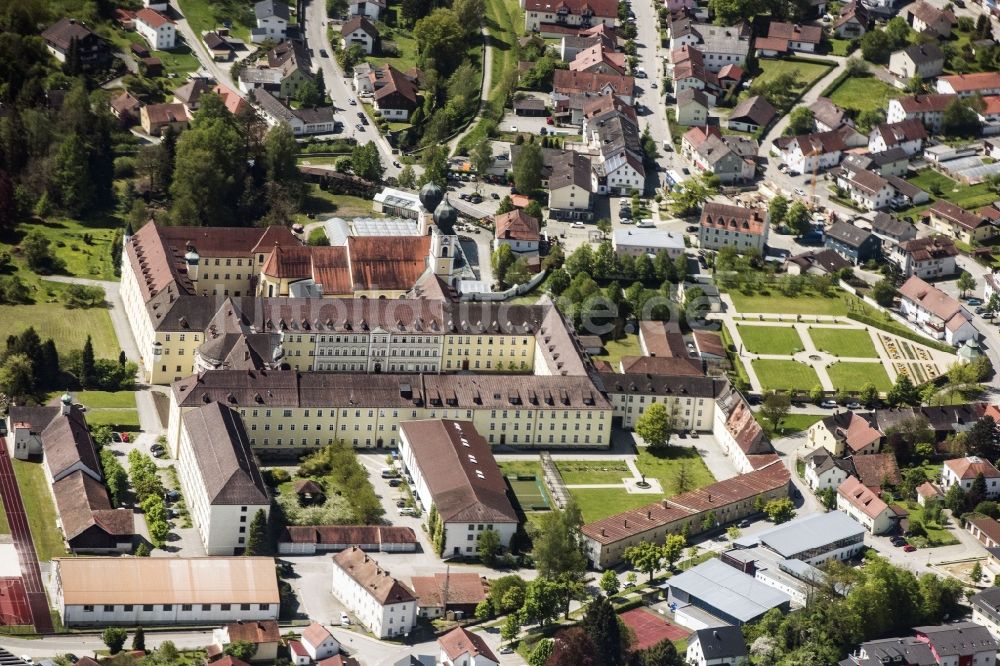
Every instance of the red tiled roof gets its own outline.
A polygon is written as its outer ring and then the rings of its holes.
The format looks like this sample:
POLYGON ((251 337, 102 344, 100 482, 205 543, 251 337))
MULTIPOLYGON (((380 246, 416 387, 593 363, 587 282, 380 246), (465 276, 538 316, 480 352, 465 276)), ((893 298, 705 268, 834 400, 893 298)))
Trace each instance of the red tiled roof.
POLYGON ((524 5, 525 11, 529 11, 555 14, 562 12, 567 12, 574 15, 582 15, 586 13, 601 18, 617 17, 618 4, 616 0, 526 0, 524 5))
POLYGON ((136 20, 144 23, 155 29, 172 22, 167 16, 155 10, 148 8, 142 8, 136 14, 136 20))
POLYGON ((872 489, 878 490, 885 481, 894 486, 899 484, 901 480, 896 458, 892 453, 880 453, 868 455, 854 456, 852 462, 859 478, 863 484, 872 489))
POLYGON ((496 239, 507 239, 533 241, 539 241, 539 220, 527 214, 521 208, 495 216, 496 239))
POLYGON ((776 38, 799 42, 819 44, 822 34, 822 29, 818 26, 813 26, 771 21, 768 31, 768 38, 776 38))
POLYGON ((1000 478, 1000 471, 990 462, 976 456, 968 456, 966 457, 953 459, 945 461, 944 465, 953 471, 960 480, 974 479, 981 473, 987 479, 996 478, 1000 478))
POLYGON ((474 605, 485 599, 487 594, 487 586, 482 578, 478 574, 470 572, 460 572, 448 574, 440 573, 429 576, 415 576, 411 577, 411 583, 418 600, 418 606, 424 607, 444 606, 445 589, 447 589, 447 604, 474 605))
POLYGON ((939 77, 938 81, 948 83, 956 93, 965 92, 974 92, 979 90, 995 88, 1000 88, 1000 72, 978 72, 980 73, 960 74, 939 77))
POLYGON ((629 97, 633 97, 635 81, 633 77, 614 74, 604 74, 558 69, 554 71, 553 82, 553 90, 558 93, 586 92, 597 93, 602 91, 606 86, 610 86, 615 94, 629 97))
POLYGON ((876 518, 889 508, 887 504, 854 476, 850 476, 838 486, 838 494, 843 497, 850 504, 871 518, 876 518))
POLYGON ((499 663, 499 661, 479 633, 470 632, 462 627, 458 627, 438 638, 438 642, 442 649, 453 662, 466 653, 474 663, 480 663, 475 657, 480 656, 495 663, 499 663))

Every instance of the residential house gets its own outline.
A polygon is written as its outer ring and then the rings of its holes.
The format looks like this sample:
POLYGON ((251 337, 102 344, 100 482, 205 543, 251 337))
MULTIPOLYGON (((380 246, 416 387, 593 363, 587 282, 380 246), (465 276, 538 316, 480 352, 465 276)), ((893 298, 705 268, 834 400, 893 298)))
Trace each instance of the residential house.
POLYGON ((471 556, 475 555, 478 537, 486 530, 496 531, 502 548, 508 548, 520 522, 507 495, 506 483, 493 457, 489 444, 475 429, 470 421, 431 419, 420 421, 407 421, 400 425, 400 458, 404 470, 413 478, 417 496, 425 510, 436 512, 444 529, 439 554, 446 557, 471 556))
POLYGON ((556 69, 553 76, 553 84, 552 99, 554 103, 568 100, 573 93, 586 93, 600 95, 616 95, 629 105, 633 104, 635 83, 633 77, 614 74, 602 74, 560 69, 556 69))
POLYGON ((992 71, 952 75, 939 77, 936 84, 937 92, 943 94, 953 94, 962 97, 968 97, 976 95, 987 96, 1000 95, 1000 72, 992 71))
POLYGON ((846 221, 838 221, 826 230, 825 239, 825 247, 836 252, 853 264, 862 264, 877 257, 880 245, 877 236, 846 221))
POLYGON ((591 160, 588 156, 574 151, 566 151, 565 159, 553 165, 547 186, 549 194, 549 215, 555 219, 591 219, 593 215, 592 198, 591 160))
POLYGON ((911 223, 883 212, 877 212, 870 222, 872 233, 882 240, 883 246, 896 245, 916 238, 916 229, 911 223))
POLYGON ((208 79, 202 78, 191 78, 185 83, 173 91, 173 102, 184 105, 185 110, 190 117, 194 117, 194 112, 198 109, 202 95, 211 92, 213 85, 208 79))
POLYGON ((162 51, 172 50, 176 44, 176 26, 167 16, 153 9, 143 8, 136 13, 135 22, 135 29, 147 42, 153 50, 162 51))
POLYGON ((188 508, 208 555, 242 554, 246 546, 251 522, 260 511, 266 516, 270 510, 270 500, 266 485, 256 463, 244 423, 238 412, 218 402, 211 402, 185 414, 182 420, 178 452, 178 475, 183 488, 188 508))
POLYGON ((499 660, 487 644, 481 634, 477 632, 471 632, 462 627, 457 627, 436 639, 440 650, 437 663, 443 666, 499 666, 499 660))
POLYGON ((944 340, 953 346, 957 346, 969 339, 978 339, 978 332, 972 321, 972 315, 954 298, 914 275, 907 280, 899 289, 900 299, 900 313, 904 316, 921 332, 935 339, 944 340))
MULTIPOLYGON (((686 45, 670 53, 670 63, 667 67, 669 73, 673 80, 674 91, 675 95, 687 89, 695 89, 704 92, 710 106, 715 106, 718 94, 721 93, 722 88, 717 74, 708 70, 704 63, 705 55, 694 47, 686 45)), ((732 68, 736 65, 728 65, 724 68, 732 68)))
POLYGON ((214 61, 224 62, 228 61, 233 57, 235 50, 234 46, 224 37, 217 32, 213 31, 204 33, 203 40, 214 61))
POLYGON ((896 147, 884 151, 873 153, 850 153, 844 156, 842 165, 856 169, 867 169, 873 171, 884 178, 891 176, 905 176, 909 168, 909 156, 900 148, 896 147))
POLYGON ((233 643, 240 642, 250 643, 256 647, 251 662, 273 662, 277 657, 277 653, 281 640, 280 630, 276 620, 257 620, 255 621, 239 621, 226 624, 213 631, 213 644, 208 647, 209 656, 223 654, 226 647, 233 643))
POLYGON ((836 166, 840 161, 844 152, 851 148, 855 148, 867 145, 867 138, 849 126, 844 125, 835 130, 791 137, 781 137, 775 140, 771 151, 781 157, 783 162, 788 165, 789 172, 797 174, 823 170, 836 166))
POLYGON ((293 109, 266 90, 262 89, 254 94, 255 104, 268 126, 273 127, 279 124, 285 124, 289 126, 295 135, 330 134, 336 131, 337 122, 334 113, 334 107, 330 106, 320 107, 301 107, 297 109, 293 109))
POLYGON ((907 8, 905 16, 908 23, 915 31, 939 38, 948 38, 957 21, 953 12, 949 9, 940 9, 923 0, 919 1, 907 8))
POLYGON ((223 103, 229 112, 235 116, 239 115, 249 107, 249 102, 243 97, 233 90, 222 84, 216 84, 211 91, 222 98, 223 103))
POLYGON ((875 535, 885 534, 896 526, 898 517, 892 508, 854 476, 850 476, 837 487, 837 508, 856 520, 864 526, 866 530, 875 535))
POLYGON ((755 43, 755 48, 758 54, 767 57, 772 57, 793 52, 804 52, 811 53, 815 51, 822 38, 822 28, 818 26, 796 24, 772 20, 769 25, 767 37, 758 37, 755 43))
POLYGON ((709 103, 705 95, 701 90, 690 88, 677 93, 675 107, 675 121, 678 126, 705 126, 708 117, 709 103))
POLYGON ((984 276, 983 301, 989 304, 994 294, 1000 294, 1000 275, 993 273, 989 273, 984 276))
POLYGON ((983 215, 967 211, 948 201, 938 199, 927 212, 929 223, 935 230, 949 235, 961 242, 970 245, 993 238, 996 234, 996 227, 983 215))
POLYGON ((586 118, 583 124, 582 134, 592 158, 593 175, 592 190, 598 194, 627 195, 636 190, 643 191, 646 177, 639 127, 633 110, 623 111, 613 109, 602 114, 586 118))
POLYGON ((333 555, 332 593, 355 615, 359 623, 378 638, 408 636, 416 624, 416 598, 412 590, 380 567, 377 562, 359 548, 352 547, 333 555))
POLYGON ((169 126, 176 133, 188 127, 189 117, 183 104, 175 103, 167 104, 153 104, 142 107, 140 111, 140 125, 147 134, 153 136, 160 136, 165 128, 169 126))
POLYGON ((927 132, 922 122, 914 118, 895 123, 881 123, 871 130, 869 135, 868 150, 873 153, 878 153, 895 148, 902 149, 909 157, 922 152, 924 142, 927 138, 927 132))
POLYGON ((833 23, 831 27, 832 34, 839 39, 853 39, 861 37, 867 30, 871 22, 867 8, 858 0, 853 0, 842 7, 839 16, 833 23))
POLYGON ((255 3, 254 8, 256 23, 256 27, 251 30, 251 42, 258 43, 268 40, 279 42, 286 39, 289 20, 289 5, 282 0, 262 0, 255 3))
POLYGON ((692 666, 724 666, 737 663, 748 656, 746 641, 740 628, 729 625, 696 630, 689 638, 685 656, 688 664, 692 666))
POLYGON ((901 478, 896 457, 892 452, 884 452, 868 455, 856 456, 851 458, 851 463, 854 468, 854 475, 868 488, 877 495, 881 496, 883 487, 894 488, 900 484, 901 478))
POLYGON ((996 499, 1000 494, 1000 471, 988 460, 975 456, 968 456, 960 458, 947 460, 942 464, 941 483, 942 491, 947 491, 952 485, 959 485, 966 492, 970 490, 975 480, 980 474, 984 477, 986 484, 986 495, 988 499, 996 499))
POLYGON ((540 225, 539 220, 527 214, 519 208, 509 212, 496 215, 494 219, 495 228, 494 251, 502 245, 507 245, 517 254, 537 254, 539 249, 540 233, 540 225))
POLYGON ((180 625, 187 626, 241 621, 276 620, 279 614, 280 598, 274 559, 269 557, 175 557, 131 557, 127 558, 89 557, 54 558, 52 562, 53 603, 66 627, 89 626, 105 627, 113 625, 126 626, 180 625))
POLYGON ((72 50, 76 49, 76 56, 82 70, 94 70, 103 68, 110 60, 110 48, 106 41, 89 28, 82 22, 73 18, 62 18, 47 28, 41 33, 41 37, 48 51, 61 63, 65 63, 72 50))
POLYGON ((837 275, 841 270, 851 267, 851 263, 834 251, 829 249, 825 249, 817 251, 812 250, 790 257, 784 262, 784 270, 791 275, 837 275))
POLYGON ((701 23, 687 14, 672 16, 669 26, 670 41, 669 48, 673 51, 687 45, 704 54, 704 65, 709 72, 718 73, 724 66, 732 64, 742 66, 749 52, 750 44, 750 28, 746 21, 734 26, 718 26, 713 24, 701 23))
POLYGON ((602 45, 605 50, 612 51, 616 50, 617 39, 602 23, 589 29, 581 30, 574 34, 563 34, 560 38, 560 45, 559 52, 561 61, 572 62, 577 54, 596 45, 602 45))
POLYGON ((887 259, 896 265, 904 276, 914 276, 931 279, 954 274, 956 270, 956 259, 958 252, 953 240, 946 236, 938 235, 927 237, 910 239, 889 247, 885 254, 887 259))
POLYGON ((738 135, 722 135, 716 126, 708 126, 704 128, 693 128, 682 136, 682 155, 690 161, 697 172, 702 173, 709 171, 718 176, 721 182, 727 184, 740 184, 752 182, 756 173, 757 141, 738 135))
POLYGON ((390 65, 386 63, 370 71, 370 79, 374 97, 373 104, 376 114, 391 121, 404 122, 408 121, 412 112, 418 107, 419 99, 415 84, 401 72, 390 65))
POLYGON ((417 609, 419 617, 434 619, 443 617, 452 612, 458 617, 473 618, 476 606, 488 597, 488 582, 477 573, 469 572, 448 572, 431 575, 411 577, 411 582, 417 598, 417 609))
POLYGON ((617 23, 617 4, 612 0, 565 0, 558 5, 554 5, 543 0, 521 0, 520 4, 525 13, 525 30, 529 32, 538 32, 544 37, 560 37, 563 32, 588 28, 598 25, 604 25, 608 27, 615 27, 617 23))
POLYGON ((889 100, 887 111, 887 122, 894 123, 909 119, 918 119, 933 133, 939 132, 943 113, 945 109, 955 96, 951 94, 918 94, 889 100))
POLYGON ((1000 133, 1000 95, 992 95, 987 97, 982 98, 983 102, 982 108, 977 108, 976 111, 978 117, 983 126, 982 131, 983 135, 994 135, 1000 133))
POLYGON ((365 16, 354 16, 341 25, 341 47, 346 50, 355 45, 359 45, 365 54, 372 54, 379 39, 378 28, 365 16))
POLYGON ((728 91, 733 89, 743 81, 745 73, 741 66, 733 64, 722 66, 717 75, 718 85, 724 90, 728 91))
POLYGON ((387 5, 387 0, 349 0, 348 7, 348 14, 351 16, 363 16, 371 20, 379 20, 386 9, 387 5))
POLYGON ((340 643, 325 626, 313 620, 302 632, 300 641, 306 652, 312 661, 320 661, 338 654, 340 650, 340 643))
POLYGON ((569 64, 569 70, 593 73, 623 75, 627 72, 626 55, 622 52, 617 52, 613 48, 608 48, 602 43, 598 43, 579 52, 569 64))
POLYGON ((994 639, 1000 639, 1000 587, 989 587, 976 593, 970 600, 972 608, 972 622, 986 628, 994 639))
POLYGON ((129 92, 125 91, 111 99, 109 104, 111 112, 120 122, 124 128, 137 124, 140 120, 140 116, 143 103, 129 92))
POLYGON ((817 132, 830 132, 838 129, 846 124, 853 126, 854 123, 847 111, 832 102, 829 98, 823 97, 818 97, 816 101, 811 104, 807 107, 813 114, 815 128, 817 132))
POLYGON ((846 166, 841 168, 837 176, 837 185, 844 190, 855 205, 869 211, 882 209, 888 207, 892 202, 895 191, 886 180, 874 172, 862 169, 854 169, 846 166))
POLYGON ((928 42, 911 45, 890 55, 888 70, 895 78, 894 84, 899 88, 905 88, 910 80, 915 77, 924 80, 936 77, 942 73, 944 65, 944 54, 936 43, 928 42))
POLYGON ((665 253, 673 259, 683 255, 685 251, 684 234, 668 232, 664 230, 652 228, 620 228, 614 230, 612 242, 613 248, 619 256, 626 255, 636 257, 644 255, 652 258, 661 253, 665 253))
POLYGON ((754 133, 769 125, 777 113, 773 106, 762 96, 757 95, 745 99, 734 107, 727 118, 727 127, 731 130, 754 133))
POLYGON ((971 666, 978 664, 989 665, 995 663, 998 644, 987 628, 973 622, 965 621, 937 626, 913 627, 916 640, 928 645, 941 664, 967 664, 971 666))
POLYGON ((928 481, 917 486, 915 490, 917 497, 917 503, 921 506, 926 506, 929 500, 941 500, 941 495, 939 490, 935 485, 928 481))
POLYGON ((309 53, 300 41, 284 41, 268 51, 251 65, 243 69, 238 76, 240 89, 245 93, 262 88, 280 98, 298 97, 305 86, 312 83, 311 67, 309 53))
POLYGON ((803 459, 805 464, 804 477, 811 490, 815 492, 829 488, 836 489, 853 473, 853 466, 849 460, 836 457, 824 447, 820 447, 807 454, 803 459))
POLYGON ((852 410, 838 412, 815 423, 807 430, 807 447, 822 447, 837 457, 873 455, 879 451, 883 434, 866 419, 852 410))
POLYGON ((703 207, 699 225, 699 244, 701 248, 715 250, 725 247, 731 247, 742 253, 754 250, 762 254, 767 241, 769 229, 769 213, 763 209, 728 205, 708 201, 703 207))

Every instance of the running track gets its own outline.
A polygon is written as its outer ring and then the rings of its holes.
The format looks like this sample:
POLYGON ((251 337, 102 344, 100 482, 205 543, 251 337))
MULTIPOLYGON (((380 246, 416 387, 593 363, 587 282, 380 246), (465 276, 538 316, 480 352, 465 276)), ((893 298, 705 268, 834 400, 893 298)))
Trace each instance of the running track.
POLYGON ((18 553, 24 586, 36 631, 42 634, 52 634, 53 630, 48 603, 40 572, 37 555, 33 544, 28 522, 4 438, 0 438, 0 492, 16 549, 18 553))

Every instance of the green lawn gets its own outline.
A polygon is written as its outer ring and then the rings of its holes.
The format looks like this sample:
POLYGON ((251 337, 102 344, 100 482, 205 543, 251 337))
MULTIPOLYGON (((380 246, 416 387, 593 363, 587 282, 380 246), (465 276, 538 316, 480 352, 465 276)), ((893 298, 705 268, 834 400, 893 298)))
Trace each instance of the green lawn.
POLYGON ((542 477, 542 469, 539 460, 511 460, 509 461, 497 461, 501 471, 504 475, 534 475, 537 477, 542 477))
MULTIPOLYGON (((392 57, 381 55, 368 56, 367 60, 373 67, 378 64, 388 63, 403 73, 410 69, 416 67, 417 59, 417 42, 410 31, 400 27, 398 22, 394 28, 379 22, 380 40, 384 48, 389 44, 394 44, 400 55, 392 57)), ((398 11, 393 7, 387 11, 398 11)))
POLYGON ((102 308, 68 310, 61 303, 39 303, 27 305, 0 305, 0 340, 12 334, 18 334, 28 327, 33 326, 43 341, 48 338, 52 338, 61 354, 83 347, 86 334, 91 335, 95 353, 99 357, 117 359, 120 351, 108 311, 102 308))
POLYGON ((833 315, 842 316, 847 314, 847 302, 851 296, 839 290, 831 291, 832 296, 824 297, 814 293, 805 292, 801 295, 793 297, 785 296, 775 290, 768 293, 755 293, 748 296, 739 291, 733 290, 728 292, 732 299, 738 313, 758 313, 817 315, 833 315))
POLYGON ((768 326, 738 325, 738 330, 747 351, 757 354, 790 355, 802 350, 804 346, 797 330, 790 326, 768 326))
POLYGON ((621 489, 570 489, 569 491, 580 509, 584 522, 591 522, 632 509, 649 504, 661 499, 661 496, 654 494, 630 494, 621 489))
POLYGON ((555 464, 566 485, 589 484, 602 484, 621 483, 623 478, 632 476, 625 462, 607 461, 573 460, 557 460, 555 464))
POLYGON ((819 349, 839 357, 852 357, 879 358, 868 330, 825 328, 809 328, 809 334, 815 346, 819 349))
POLYGON ((51 241, 50 246, 56 257, 62 260, 67 274, 84 278, 117 281, 118 277, 114 273, 110 247, 116 229, 121 227, 120 221, 114 218, 107 218, 85 222, 64 218, 54 218, 43 222, 33 219, 27 219, 19 223, 18 232, 25 235, 36 230, 51 241))
POLYGON ((755 78, 755 82, 765 82, 787 72, 791 72, 796 76, 797 88, 803 88, 826 75, 832 67, 812 63, 798 62, 787 59, 780 60, 766 59, 761 59, 758 64, 762 72, 755 78))
POLYGON ((922 189, 930 194, 933 200, 942 199, 949 201, 965 209, 972 209, 991 204, 996 198, 996 193, 992 191, 986 182, 971 186, 960 184, 948 177, 928 167, 920 171, 914 176, 907 179, 910 183, 922 189), (934 194, 935 188, 941 194, 934 194))
POLYGON ((592 358, 596 359, 608 361, 617 370, 619 362, 623 356, 642 356, 638 334, 629 334, 619 340, 609 341, 605 342, 604 346, 606 353, 592 358))
POLYGON ((135 393, 131 391, 119 391, 115 392, 101 391, 80 391, 74 394, 75 401, 80 403, 89 409, 102 408, 136 409, 135 393))
POLYGON ((866 383, 873 383, 880 392, 886 392, 891 388, 892 384, 885 369, 881 363, 866 363, 840 362, 828 367, 828 374, 836 389, 847 391, 859 391, 866 383))
POLYGON ((831 53, 832 55, 845 57, 848 56, 848 49, 851 40, 831 38, 829 41, 831 48, 831 53))
POLYGON ((762 385, 765 390, 790 390, 809 391, 820 383, 818 377, 812 367, 805 364, 790 360, 766 360, 758 359, 752 361, 752 365, 762 385))
POLYGON ((670 446, 662 453, 653 454, 646 448, 641 448, 635 463, 642 474, 649 478, 655 478, 659 480, 664 491, 668 496, 675 495, 686 490, 693 490, 715 482, 714 478, 695 448, 684 446, 670 446), (684 467, 689 478, 683 489, 679 484, 679 470, 684 467))
POLYGON ((886 108, 890 99, 901 96, 902 91, 872 76, 853 76, 845 79, 830 95, 831 101, 841 107, 861 111, 886 108))
POLYGON ((252 4, 215 2, 211 0, 179 0, 180 9, 194 31, 198 35, 221 26, 223 21, 228 19, 232 24, 231 32, 237 37, 247 42, 250 38, 250 27, 254 26, 255 22, 252 4))
POLYGON ((312 184, 307 187, 301 213, 295 216, 296 221, 303 224, 308 224, 319 219, 324 219, 334 216, 347 218, 354 217, 384 217, 384 215, 374 211, 370 200, 345 194, 334 194, 322 189, 318 185, 312 184), (316 219, 311 219, 306 216, 311 213, 316 219))
POLYGON ((23 502, 37 555, 41 561, 49 561, 53 558, 66 554, 63 537, 56 524, 56 513, 44 471, 40 463, 30 462, 11 459, 23 502))
MULTIPOLYGON (((932 547, 936 547, 952 545, 959 543, 958 539, 947 530, 948 524, 929 523, 924 517, 923 512, 924 507, 912 501, 906 503, 906 508, 909 513, 909 517, 911 524, 916 521, 922 523, 927 533, 927 546, 932 547)), ((947 517, 943 518, 947 521, 947 517)))
POLYGON ((140 426, 138 412, 136 409, 117 409, 110 408, 106 409, 90 409, 86 414, 86 418, 89 425, 108 425, 125 430, 138 430, 140 426))
POLYGON ((780 436, 788 436, 798 432, 805 431, 815 423, 825 417, 825 415, 819 414, 789 414, 781 421, 781 427, 777 434, 780 436))

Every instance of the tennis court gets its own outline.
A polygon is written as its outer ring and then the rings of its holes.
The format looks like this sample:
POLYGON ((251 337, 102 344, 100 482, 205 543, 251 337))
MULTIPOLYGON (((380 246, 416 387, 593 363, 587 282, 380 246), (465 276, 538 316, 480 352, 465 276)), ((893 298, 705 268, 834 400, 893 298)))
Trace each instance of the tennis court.
POLYGON ((542 479, 535 475, 512 475, 506 477, 521 507, 524 512, 549 510, 551 506, 549 498, 542 479))
POLYGON ((619 618, 634 632, 636 639, 636 644, 631 646, 631 650, 642 650, 657 644, 665 640, 675 641, 686 638, 692 633, 688 630, 670 623, 655 613, 645 608, 637 608, 621 614, 619 618))
POLYGON ((32 626, 32 616, 24 586, 22 580, 18 577, 5 577, 0 579, 0 625, 7 626, 32 626))

